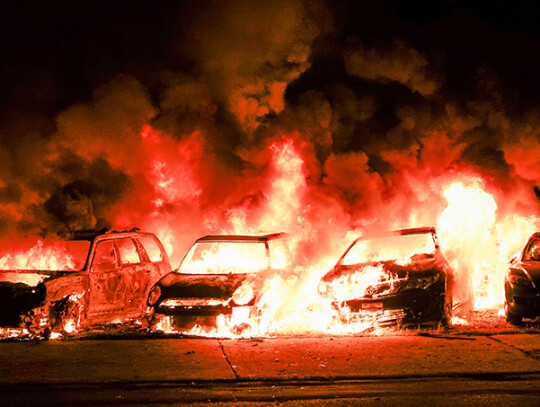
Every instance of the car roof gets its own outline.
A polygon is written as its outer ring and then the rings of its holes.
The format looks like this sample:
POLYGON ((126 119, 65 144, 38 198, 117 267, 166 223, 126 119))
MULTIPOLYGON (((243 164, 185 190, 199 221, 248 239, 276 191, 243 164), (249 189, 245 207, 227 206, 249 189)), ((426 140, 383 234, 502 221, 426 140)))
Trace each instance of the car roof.
POLYGON ((287 238, 289 235, 286 233, 280 232, 282 233, 277 233, 262 235, 208 235, 200 238, 195 241, 195 243, 206 242, 267 242, 273 240, 287 238))
POLYGON ((408 235, 419 234, 436 233, 436 228, 432 226, 430 227, 421 227, 404 229, 388 231, 378 232, 367 232, 361 236, 358 240, 362 240, 367 238, 378 237, 382 237, 398 235, 408 235))
POLYGON ((530 240, 534 238, 540 238, 540 232, 536 232, 532 234, 529 238, 529 240, 530 240))

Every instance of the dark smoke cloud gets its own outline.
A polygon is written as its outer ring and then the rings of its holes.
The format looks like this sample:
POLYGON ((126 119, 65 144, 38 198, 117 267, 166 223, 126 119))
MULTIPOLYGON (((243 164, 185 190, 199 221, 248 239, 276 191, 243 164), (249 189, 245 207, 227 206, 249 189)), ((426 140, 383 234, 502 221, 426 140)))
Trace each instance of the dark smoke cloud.
POLYGON ((345 65, 346 70, 350 75, 357 76, 364 79, 387 83, 396 82, 407 87, 413 92, 417 92, 424 96, 429 96, 436 92, 441 86, 437 79, 430 77, 428 58, 401 40, 396 40, 387 48, 367 48, 355 41, 350 44, 344 55, 345 65))
POLYGON ((114 165, 129 169, 137 168, 139 162, 145 162, 140 155, 145 153, 140 150, 139 136, 142 126, 156 116, 158 111, 150 99, 146 90, 142 84, 133 77, 125 76, 119 76, 94 91, 93 98, 90 103, 76 104, 65 110, 57 117, 57 132, 54 136, 51 145, 52 150, 57 146, 75 151, 78 155, 92 159, 104 155, 114 165))
POLYGON ((248 134, 255 130, 261 123, 283 110, 283 95, 289 82, 297 78, 310 66, 311 44, 317 36, 331 29, 330 20, 318 2, 304 2, 300 0, 249 2, 234 0, 210 2, 197 13, 190 27, 182 45, 196 61, 201 78, 210 88, 213 96, 232 113, 243 130, 248 134))
MULTIPOLYGON (((71 156, 56 164, 60 167, 55 169, 55 177, 61 178, 57 188, 49 190, 46 196, 50 196, 43 204, 42 208, 35 208, 36 211, 45 210, 45 218, 49 220, 45 230, 49 233, 53 233, 61 235, 68 235, 73 232, 79 230, 110 228, 109 212, 113 204, 130 189, 130 179, 123 172, 111 168, 109 163, 103 159, 98 159, 88 163, 80 157, 71 156), (68 182, 69 178, 74 181, 68 182)), ((51 186, 51 179, 47 178, 47 184, 51 186)), ((38 218, 43 218, 41 213, 38 218)))

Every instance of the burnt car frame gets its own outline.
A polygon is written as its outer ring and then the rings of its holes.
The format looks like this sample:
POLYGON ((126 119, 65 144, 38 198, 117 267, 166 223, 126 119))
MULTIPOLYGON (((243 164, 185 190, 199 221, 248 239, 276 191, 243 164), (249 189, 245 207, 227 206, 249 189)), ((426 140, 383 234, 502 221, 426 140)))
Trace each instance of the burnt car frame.
POLYGON ((505 312, 507 322, 514 324, 521 324, 523 318, 534 318, 540 315, 540 231, 530 236, 520 253, 510 260, 510 266, 505 275, 504 285, 505 297, 505 312))
POLYGON ((319 294, 324 298, 332 300, 332 304, 346 322, 361 318, 374 318, 380 326, 394 325, 398 324, 403 326, 430 323, 446 325, 451 317, 452 309, 452 292, 454 273, 440 248, 435 227, 421 227, 381 233, 367 234, 354 240, 340 257, 333 269, 324 275, 319 284, 319 294), (371 250, 368 245, 380 246, 375 251, 393 250, 399 239, 424 239, 431 247, 429 252, 416 252, 405 259, 392 255, 378 258, 375 253, 364 253, 355 260, 351 254, 364 246, 371 250), (340 291, 339 283, 343 285, 347 291, 340 291), (368 279, 368 273, 375 273, 368 279))
POLYGON ((40 270, 28 269, 0 270, 0 328, 26 328, 34 335, 47 338, 51 332, 57 330, 66 335, 82 327, 127 320, 144 319, 149 310, 146 306, 148 294, 153 284, 171 270, 167 254, 158 238, 154 234, 135 230, 119 232, 107 232, 101 231, 76 232, 69 240, 61 241, 75 253, 77 260, 73 266, 57 270, 40 270))
POLYGON ((209 235, 197 239, 182 261, 178 269, 168 274, 158 281, 150 293, 148 303, 154 310, 154 322, 165 317, 170 318, 171 325, 178 329, 189 329, 197 325, 216 327, 218 316, 229 316, 240 309, 255 317, 258 296, 265 280, 282 271, 286 265, 290 263, 292 256, 287 243, 288 233, 275 233, 257 236, 251 235, 209 235), (223 256, 223 252, 231 251, 227 256, 223 256), (246 263, 246 256, 250 257, 246 263))

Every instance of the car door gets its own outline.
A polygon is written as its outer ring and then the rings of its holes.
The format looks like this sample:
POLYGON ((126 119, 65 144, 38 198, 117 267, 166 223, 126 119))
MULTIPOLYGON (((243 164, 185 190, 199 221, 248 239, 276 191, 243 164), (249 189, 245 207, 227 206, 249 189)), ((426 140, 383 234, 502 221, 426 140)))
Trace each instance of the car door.
POLYGON ((120 263, 119 254, 113 239, 97 241, 92 263, 89 269, 89 302, 88 313, 89 323, 97 323, 111 321, 119 316, 123 314, 125 308, 126 292, 126 281, 120 263))
POLYGON ((116 239, 117 248, 118 248, 122 273, 126 283, 126 293, 125 316, 130 317, 138 315, 142 312, 143 305, 146 300, 147 288, 150 284, 150 277, 147 265, 143 255, 140 253, 140 249, 133 238, 127 237, 125 238, 116 239))

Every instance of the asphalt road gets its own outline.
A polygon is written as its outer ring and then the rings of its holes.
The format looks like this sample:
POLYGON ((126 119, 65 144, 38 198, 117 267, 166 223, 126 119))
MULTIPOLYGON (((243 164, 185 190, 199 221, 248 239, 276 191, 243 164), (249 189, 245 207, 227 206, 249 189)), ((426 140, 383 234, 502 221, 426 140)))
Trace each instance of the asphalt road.
POLYGON ((172 405, 176 404, 265 405, 276 403, 287 405, 345 405, 356 404, 381 406, 454 405, 507 405, 540 406, 540 334, 463 335, 398 332, 383 336, 315 337, 286 337, 248 340, 147 337, 40 341, 0 341, 0 406, 21 405, 172 405))

